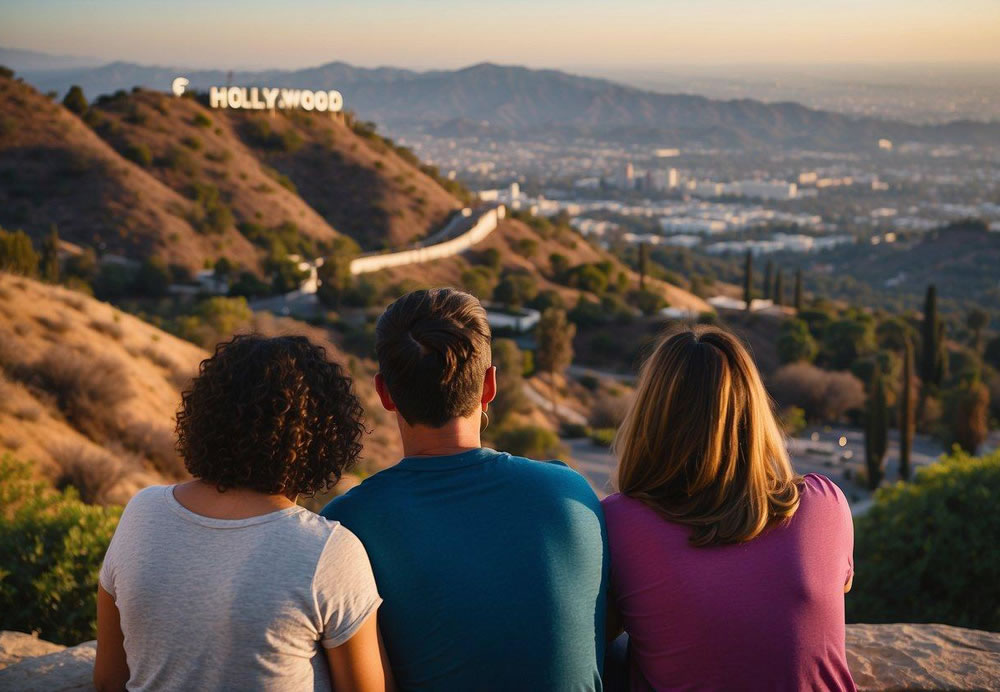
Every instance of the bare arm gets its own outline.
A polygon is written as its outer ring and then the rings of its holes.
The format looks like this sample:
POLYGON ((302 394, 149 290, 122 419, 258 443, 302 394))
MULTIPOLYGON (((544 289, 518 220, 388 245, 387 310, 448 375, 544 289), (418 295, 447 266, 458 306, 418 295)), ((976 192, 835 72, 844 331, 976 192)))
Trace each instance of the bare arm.
POLYGON ((120 614, 113 598, 103 587, 99 586, 97 601, 97 649, 93 680, 95 688, 100 692, 124 691, 130 675, 123 643, 124 638, 120 622, 120 614))
POLYGON ((851 588, 852 588, 854 579, 854 575, 852 574, 845 586, 844 588, 844 592, 845 594, 849 592, 850 592, 851 588))
POLYGON ((395 688, 377 623, 377 615, 372 613, 350 639, 339 646, 326 649, 332 683, 337 692, 392 692, 395 688))

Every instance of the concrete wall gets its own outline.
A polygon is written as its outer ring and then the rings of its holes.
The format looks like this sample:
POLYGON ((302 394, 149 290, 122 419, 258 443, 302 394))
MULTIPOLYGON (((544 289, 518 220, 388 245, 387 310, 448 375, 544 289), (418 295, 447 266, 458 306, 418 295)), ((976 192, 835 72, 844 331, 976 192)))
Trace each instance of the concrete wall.
POLYGON ((350 269, 352 276, 398 266, 420 263, 457 255, 483 240, 498 227, 499 221, 505 217, 506 209, 502 204, 481 213, 471 228, 462 234, 446 241, 428 246, 395 252, 359 257, 351 262, 350 269))

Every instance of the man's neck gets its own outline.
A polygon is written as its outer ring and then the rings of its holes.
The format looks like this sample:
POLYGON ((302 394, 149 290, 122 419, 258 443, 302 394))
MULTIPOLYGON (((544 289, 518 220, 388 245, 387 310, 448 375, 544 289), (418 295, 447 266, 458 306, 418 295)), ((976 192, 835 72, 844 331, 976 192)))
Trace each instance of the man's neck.
POLYGON ((460 453, 481 447, 479 420, 471 417, 454 419, 437 429, 422 425, 410 426, 403 420, 399 420, 399 428, 405 456, 446 456, 460 453))

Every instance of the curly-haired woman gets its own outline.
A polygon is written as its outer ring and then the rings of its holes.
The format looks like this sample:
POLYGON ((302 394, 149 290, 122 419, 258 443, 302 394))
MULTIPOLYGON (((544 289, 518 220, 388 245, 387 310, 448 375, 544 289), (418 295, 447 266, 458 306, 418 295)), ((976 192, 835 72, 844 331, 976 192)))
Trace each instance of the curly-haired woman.
POLYGON ((329 489, 359 456, 363 413, 347 375, 304 337, 239 336, 218 346, 184 395, 177 417, 178 448, 194 481, 142 490, 127 506, 103 563, 98 598, 98 647, 94 678, 97 689, 162 690, 314 690, 381 690, 388 686, 374 615, 380 604, 366 550, 349 529, 295 505, 296 496, 329 489))

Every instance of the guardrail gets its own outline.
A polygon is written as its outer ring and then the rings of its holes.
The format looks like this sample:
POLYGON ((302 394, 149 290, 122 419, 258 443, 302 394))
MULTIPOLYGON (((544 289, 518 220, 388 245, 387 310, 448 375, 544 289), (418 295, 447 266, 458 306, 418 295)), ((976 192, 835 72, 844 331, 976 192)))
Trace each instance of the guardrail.
POLYGON ((463 252, 484 239, 497 228, 499 221, 506 217, 506 209, 504 205, 498 205, 481 212, 469 230, 451 239, 421 247, 380 254, 358 257, 350 262, 350 271, 353 276, 393 267, 426 262, 456 255, 463 252))

